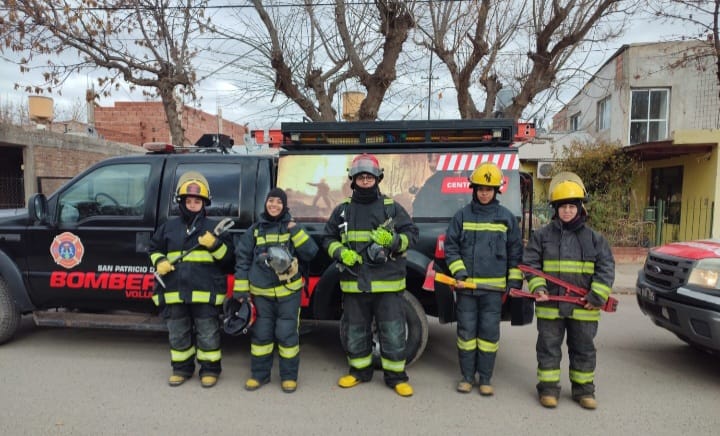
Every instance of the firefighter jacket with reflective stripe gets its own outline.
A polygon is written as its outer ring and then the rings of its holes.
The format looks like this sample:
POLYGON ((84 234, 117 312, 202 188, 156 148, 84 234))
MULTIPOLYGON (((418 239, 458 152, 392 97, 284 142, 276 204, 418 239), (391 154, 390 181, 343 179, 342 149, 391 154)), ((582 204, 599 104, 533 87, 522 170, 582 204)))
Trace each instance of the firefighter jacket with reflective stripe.
POLYGON ((236 258, 234 293, 250 292, 254 295, 259 295, 271 297, 282 297, 298 291, 303 287, 302 268, 298 268, 298 272, 288 279, 281 281, 276 273, 266 261, 268 249, 272 246, 278 246, 286 249, 290 257, 296 257, 302 262, 308 262, 314 257, 318 250, 318 246, 301 225, 296 224, 289 230, 288 225, 293 218, 287 211, 276 221, 269 221, 263 213, 258 222, 254 224, 242 235, 235 239, 235 254, 236 258))
POLYGON ((156 305, 183 303, 207 303, 213 305, 221 305, 227 290, 227 280, 224 271, 230 271, 233 259, 232 243, 222 235, 217 239, 216 246, 209 249, 198 245, 198 237, 208 231, 212 232, 217 222, 200 215, 190 230, 180 217, 170 219, 158 228, 150 241, 149 252, 152 265, 156 266, 160 260, 166 259, 172 262, 192 249, 189 254, 174 264, 175 270, 162 277, 165 289, 158 282, 152 298, 156 305))
POLYGON ((369 203, 361 203, 347 199, 334 210, 326 224, 324 233, 323 246, 329 256, 337 261, 340 266, 340 285, 343 292, 355 293, 362 292, 400 292, 406 289, 406 251, 417 242, 419 230, 403 207, 381 194, 377 199, 369 203), (370 257, 367 249, 372 245, 371 232, 386 223, 388 219, 392 219, 386 227, 391 229, 397 236, 391 246, 387 248, 386 262, 379 262, 370 257), (342 250, 352 249, 362 256, 363 262, 350 267, 343 265, 341 259, 342 250))
MULTIPOLYGON (((606 239, 597 232, 582 224, 573 229, 563 228, 561 221, 556 217, 552 222, 534 232, 524 252, 523 263, 529 266, 590 291, 586 298, 593 305, 600 306, 608 300, 614 280, 615 266, 613 254, 606 239)), ((586 310, 577 304, 561 302, 536 303, 536 314, 538 318, 551 319, 567 317, 583 321, 597 321, 600 316, 600 310, 586 310)), ((541 287, 545 287, 550 295, 564 295, 564 289, 543 278, 528 274, 527 278, 529 291, 534 292, 541 287)))
MULTIPOLYGON (((468 276, 467 281, 475 283, 482 289, 504 292, 510 282, 517 287, 521 286, 523 277, 521 272, 517 267, 522 260, 523 248, 521 234, 517 218, 496 199, 485 205, 473 201, 458 211, 449 222, 445 242, 445 255, 449 271, 453 275, 463 274, 468 276)), ((478 292, 466 289, 457 291, 469 293, 478 292)))

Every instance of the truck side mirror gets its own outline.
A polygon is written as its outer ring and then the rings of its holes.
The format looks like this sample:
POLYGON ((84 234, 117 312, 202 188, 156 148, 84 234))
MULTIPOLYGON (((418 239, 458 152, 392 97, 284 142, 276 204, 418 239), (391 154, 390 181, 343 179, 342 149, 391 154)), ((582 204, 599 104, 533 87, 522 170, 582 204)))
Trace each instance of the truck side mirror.
POLYGON ((47 219, 48 209, 48 204, 47 199, 44 194, 38 193, 31 196, 28 201, 28 217, 36 224, 45 224, 47 219))

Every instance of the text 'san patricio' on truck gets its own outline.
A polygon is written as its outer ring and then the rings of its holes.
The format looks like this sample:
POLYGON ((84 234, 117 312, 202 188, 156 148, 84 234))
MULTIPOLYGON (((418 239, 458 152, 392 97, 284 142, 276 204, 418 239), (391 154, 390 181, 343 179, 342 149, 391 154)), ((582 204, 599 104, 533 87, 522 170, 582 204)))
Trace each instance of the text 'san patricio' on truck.
POLYGON ((636 293, 637 301, 642 311, 646 315, 657 325, 670 331, 689 344, 706 351, 720 353, 720 239, 686 242, 678 242, 652 248, 649 252, 642 270, 638 274, 636 293))
MULTIPOLYGON (((380 190, 409 211, 420 230, 420 240, 407 254, 407 291, 405 297, 408 332, 407 361, 418 360, 428 340, 428 316, 438 317, 441 323, 454 321, 452 289, 431 280, 434 268, 442 268, 442 236, 452 215, 472 198, 467 175, 480 163, 491 160, 503 169, 504 179, 500 201, 524 222, 523 201, 532 204, 529 176, 520 172, 514 119, 475 120, 283 123, 281 153, 241 154, 201 147, 194 150, 164 145, 147 154, 107 159, 90 167, 47 198, 40 193, 30 197, 28 208, 0 218, 0 343, 9 340, 17 330, 21 314, 31 314, 37 325, 154 330, 164 328, 150 299, 155 281, 147 253, 149 238, 162 223, 179 214, 174 191, 180 177, 189 171, 198 171, 207 177, 213 198, 208 214, 215 219, 230 218, 235 222, 230 232, 237 235, 246 231, 262 214, 266 194, 276 185, 287 191, 291 213, 320 244, 325 223, 334 207, 351 194, 347 170, 353 157, 365 151, 376 154, 385 173, 380 190)), ((342 312, 338 269, 323 251, 307 267, 307 286, 302 292, 302 320, 340 320, 342 312)), ((532 300, 508 298, 502 316, 517 326, 532 322, 532 300)), ((528 226, 522 225, 527 238, 528 226)))

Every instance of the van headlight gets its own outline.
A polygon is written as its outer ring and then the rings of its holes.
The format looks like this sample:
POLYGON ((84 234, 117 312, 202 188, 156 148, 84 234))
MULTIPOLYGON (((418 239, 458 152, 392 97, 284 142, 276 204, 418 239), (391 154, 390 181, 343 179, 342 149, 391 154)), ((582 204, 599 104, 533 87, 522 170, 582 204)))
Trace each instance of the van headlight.
POLYGON ((720 271, 720 259, 704 259, 697 262, 697 263, 692 270, 688 280, 688 285, 695 285, 706 288, 715 289, 719 289, 720 271))

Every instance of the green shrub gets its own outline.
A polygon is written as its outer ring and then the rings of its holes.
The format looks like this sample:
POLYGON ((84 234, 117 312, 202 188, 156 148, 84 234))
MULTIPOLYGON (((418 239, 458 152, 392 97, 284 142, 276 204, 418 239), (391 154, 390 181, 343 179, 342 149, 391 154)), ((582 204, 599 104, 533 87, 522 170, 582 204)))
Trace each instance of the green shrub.
POLYGON ((588 193, 589 199, 586 203, 589 217, 588 222, 590 226, 604 235, 613 246, 631 246, 644 245, 645 232, 639 219, 633 219, 630 215, 629 194, 636 164, 635 160, 623 153, 619 144, 606 142, 586 143, 576 142, 565 149, 562 155, 555 157, 559 160, 555 166, 555 172, 572 171, 581 177, 588 193))

